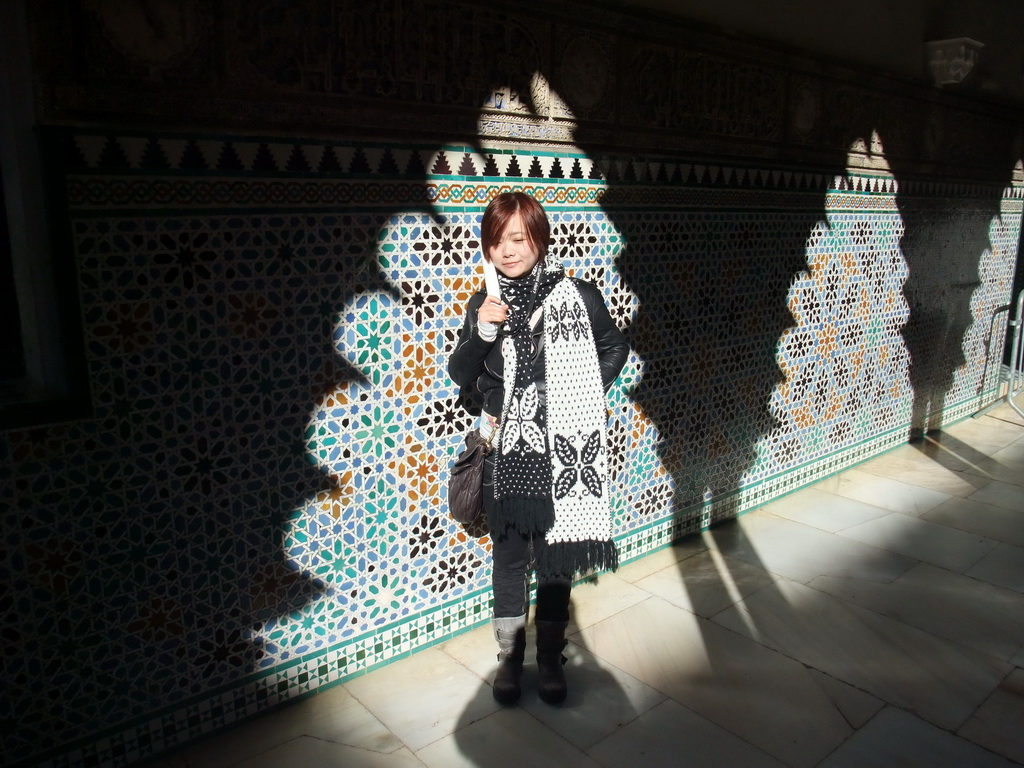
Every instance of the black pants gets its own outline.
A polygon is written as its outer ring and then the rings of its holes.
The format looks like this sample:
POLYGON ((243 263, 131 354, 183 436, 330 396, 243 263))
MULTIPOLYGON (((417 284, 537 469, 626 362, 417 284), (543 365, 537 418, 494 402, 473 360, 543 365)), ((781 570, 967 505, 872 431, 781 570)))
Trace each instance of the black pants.
MULTIPOLYGON (((495 617, 515 617, 526 613, 532 556, 540 547, 547 546, 542 535, 529 537, 510 530, 508 535, 492 540, 492 585, 495 617)), ((537 606, 535 619, 545 621, 568 621, 571 581, 568 577, 538 573, 537 606)))
MULTIPOLYGON (((542 534, 530 536, 510 531, 503 535, 492 534, 492 583, 494 616, 498 618, 515 617, 525 614, 527 609, 531 567, 538 554, 547 544, 542 534)), ((568 621, 571 579, 565 575, 538 573, 537 605, 535 619, 543 621, 568 621)), ((491 498, 493 483, 493 457, 488 457, 484 471, 484 485, 485 501, 491 498)))

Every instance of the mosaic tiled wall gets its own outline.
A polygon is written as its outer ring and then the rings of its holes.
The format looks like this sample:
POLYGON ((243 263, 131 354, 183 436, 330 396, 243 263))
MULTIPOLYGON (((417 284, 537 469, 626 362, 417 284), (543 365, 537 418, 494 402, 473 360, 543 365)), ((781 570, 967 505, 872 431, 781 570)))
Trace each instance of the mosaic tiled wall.
POLYGON ((634 350, 610 396, 616 536, 625 561, 907 440, 925 393, 931 427, 973 412, 994 397, 1002 332, 989 321, 1008 298, 1021 226, 1022 171, 1007 188, 895 179, 879 148, 855 150, 845 175, 659 157, 589 157, 578 149, 451 146, 69 132, 63 146, 94 412, 89 420, 0 434, 0 494, 11 506, 3 517, 10 588, 4 595, 4 762, 33 762, 51 745, 46 765, 118 764, 152 753, 445 638, 489 618, 487 531, 462 529, 445 514, 442 484, 469 422, 444 369, 467 300, 478 283, 478 218, 488 198, 502 189, 523 188, 545 202, 552 219, 556 249, 571 272, 597 282, 634 350), (910 353, 926 342, 935 349, 924 363, 910 353))
POLYGON ((484 0, 187 1, 139 11, 133 4, 42 0, 28 3, 38 119, 63 135, 62 154, 92 409, 89 419, 0 433, 2 679, 0 762, 18 765, 123 765, 449 637, 488 618, 488 534, 456 526, 445 513, 442 495, 447 468, 468 425, 444 369, 464 304, 477 283, 477 221, 488 198, 501 189, 524 188, 546 203, 566 267, 599 285, 634 351, 610 397, 616 536, 624 561, 901 443, 913 433, 962 417, 993 398, 1003 329, 992 317, 1008 297, 1021 224, 1020 124, 1010 111, 732 39, 610 5, 557 0, 535 5, 484 0))

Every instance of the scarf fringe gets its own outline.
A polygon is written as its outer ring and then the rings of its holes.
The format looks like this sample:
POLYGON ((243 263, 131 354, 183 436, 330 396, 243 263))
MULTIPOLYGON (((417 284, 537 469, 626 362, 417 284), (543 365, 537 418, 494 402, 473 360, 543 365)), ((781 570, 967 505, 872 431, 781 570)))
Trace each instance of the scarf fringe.
POLYGON ((487 518, 488 526, 493 535, 503 536, 511 529, 525 535, 542 535, 552 527, 555 519, 553 502, 549 499, 541 498, 506 497, 501 499, 491 499, 487 507, 487 518))
POLYGON ((591 571, 618 570, 618 550, 613 540, 605 541, 586 540, 582 541, 549 543, 541 552, 536 565, 537 574, 557 574, 571 577, 578 573, 586 573, 591 571))

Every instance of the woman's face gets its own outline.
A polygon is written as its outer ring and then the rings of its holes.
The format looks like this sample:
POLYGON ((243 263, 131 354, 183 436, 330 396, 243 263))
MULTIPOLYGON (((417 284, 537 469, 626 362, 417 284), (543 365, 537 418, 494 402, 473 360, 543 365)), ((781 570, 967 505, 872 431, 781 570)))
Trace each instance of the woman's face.
POLYGON ((490 247, 487 255, 499 272, 510 278, 516 278, 528 274, 539 260, 540 254, 537 248, 528 237, 528 233, 523 225, 521 214, 517 213, 509 222, 501 237, 500 241, 490 247))

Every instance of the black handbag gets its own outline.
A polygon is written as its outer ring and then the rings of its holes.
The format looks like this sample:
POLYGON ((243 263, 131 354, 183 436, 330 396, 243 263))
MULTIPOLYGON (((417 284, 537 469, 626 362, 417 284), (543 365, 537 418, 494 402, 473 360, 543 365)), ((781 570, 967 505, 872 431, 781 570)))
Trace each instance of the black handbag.
POLYGON ((491 439, 495 432, 486 440, 482 438, 478 429, 474 429, 465 436, 466 446, 456 459, 451 469, 448 485, 448 502, 449 512, 454 520, 462 524, 470 524, 478 518, 482 509, 483 497, 483 475, 484 461, 491 448, 491 439))

